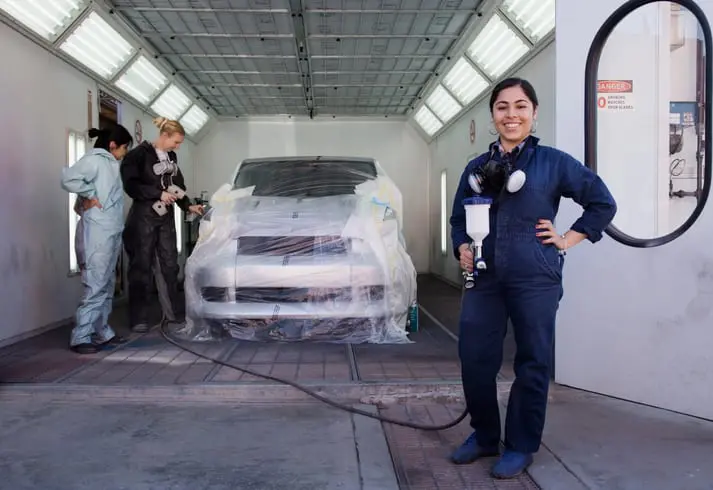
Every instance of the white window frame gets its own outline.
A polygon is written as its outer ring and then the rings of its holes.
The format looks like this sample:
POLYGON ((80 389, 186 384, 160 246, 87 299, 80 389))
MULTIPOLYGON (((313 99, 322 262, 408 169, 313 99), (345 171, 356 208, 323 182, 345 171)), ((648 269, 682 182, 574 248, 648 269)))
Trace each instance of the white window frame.
POLYGON ((447 255, 448 240, 447 233, 448 216, 447 212, 447 170, 441 170, 440 179, 440 214, 441 254, 443 255, 447 255))
MULTIPOLYGON (((77 226, 81 217, 74 212, 74 208, 78 194, 70 193, 68 199, 68 224, 69 246, 69 274, 71 277, 80 273, 76 252, 77 253, 75 245, 77 226)), ((84 132, 68 129, 67 134, 67 167, 71 167, 87 153, 87 140, 84 132)))

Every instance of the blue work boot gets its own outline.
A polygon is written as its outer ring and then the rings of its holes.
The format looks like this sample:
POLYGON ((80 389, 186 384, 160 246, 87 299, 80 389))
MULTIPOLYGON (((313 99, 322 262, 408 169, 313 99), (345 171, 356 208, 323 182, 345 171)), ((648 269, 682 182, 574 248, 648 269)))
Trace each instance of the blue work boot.
POLYGON ((499 479, 506 479, 513 478, 520 475, 524 471, 532 464, 533 460, 532 454, 526 453, 522 453, 510 450, 506 450, 500 459, 493 467, 491 471, 492 476, 499 479))
POLYGON ((474 431, 464 442, 451 456, 451 461, 455 464, 469 464, 474 462, 478 459, 484 457, 493 457, 499 455, 499 446, 483 448, 479 446, 476 440, 475 433, 474 431))

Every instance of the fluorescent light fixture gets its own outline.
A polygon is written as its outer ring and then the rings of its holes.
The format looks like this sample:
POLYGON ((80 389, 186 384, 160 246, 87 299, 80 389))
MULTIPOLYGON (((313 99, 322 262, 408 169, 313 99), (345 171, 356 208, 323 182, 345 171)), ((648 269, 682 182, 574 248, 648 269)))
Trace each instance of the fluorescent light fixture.
POLYGON ((180 256, 183 250, 183 210, 178 207, 178 205, 174 205, 174 221, 176 233, 176 242, 177 252, 180 256))
POLYGON ((454 97, 450 95, 444 87, 440 84, 438 84, 426 100, 425 103, 436 115, 444 123, 453 118, 462 108, 462 107, 454 97))
POLYGON ((555 26, 555 0, 505 0, 501 8, 506 14, 533 42, 537 42, 552 31, 555 26))
POLYGON ((89 14, 66 40, 61 44, 60 49, 91 70, 106 79, 110 79, 115 76, 134 54, 137 50, 105 21, 97 12, 93 11, 89 14))
POLYGON ((143 104, 147 104, 167 85, 168 81, 167 77, 153 65, 150 62, 146 57, 140 56, 116 82, 116 86, 143 104))
POLYGON ((189 111, 181 118, 180 122, 189 135, 193 135, 199 132, 202 127, 208 122, 209 118, 208 114, 201 109, 197 105, 193 105, 189 111))
POLYGON ((444 125, 424 104, 415 114, 414 119, 429 136, 433 135, 436 132, 444 125))
POLYGON ((85 4, 85 0, 0 0, 0 9, 25 26, 48 41, 53 39, 79 15, 85 4))
POLYGON ((465 58, 461 57, 445 76, 443 82, 449 91, 455 95, 462 105, 467 105, 472 101, 486 89, 488 88, 489 84, 465 58))
POLYGON ((183 93, 177 86, 172 84, 166 89, 151 107, 152 110, 162 117, 165 117, 169 119, 176 120, 190 107, 191 101, 188 96, 183 93))
POLYGON ((485 73, 492 79, 496 79, 526 54, 529 48, 515 32, 503 21, 499 15, 495 14, 480 32, 468 49, 468 54, 485 73))
MULTIPOLYGON (((69 251, 70 273, 75 273, 79 272, 79 267, 77 259, 76 240, 77 229, 80 217, 74 211, 77 195, 70 192, 68 205, 69 221, 69 251)), ((70 131, 68 137, 68 143, 67 166, 71 168, 79 159, 83 157, 86 151, 86 141, 84 135, 78 132, 70 131)))
POLYGON ((440 229, 441 237, 441 253, 445 255, 447 252, 447 225, 448 221, 447 198, 447 171, 443 170, 441 173, 440 192, 441 204, 441 231, 440 229))

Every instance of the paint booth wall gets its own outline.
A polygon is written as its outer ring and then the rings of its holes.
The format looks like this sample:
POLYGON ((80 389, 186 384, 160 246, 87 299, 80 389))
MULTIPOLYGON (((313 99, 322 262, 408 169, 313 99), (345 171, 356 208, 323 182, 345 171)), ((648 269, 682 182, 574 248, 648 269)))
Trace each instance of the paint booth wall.
MULTIPOLYGON (((91 90, 93 97, 93 125, 98 125, 98 86, 91 79, 4 24, 0 24, 0 59, 4 68, 0 72, 0 156, 0 274, 3 278, 0 282, 0 344, 11 342, 39 329, 56 324, 72 317, 81 296, 80 277, 69 275, 69 224, 68 195, 60 186, 61 171, 68 159, 67 130, 86 131, 88 117, 87 92, 91 90)), ((156 136, 150 117, 128 103, 123 103, 123 123, 132 133, 135 119, 142 120, 145 139, 156 136)), ((191 189, 193 180, 193 144, 187 143, 178 154, 191 189)))
MULTIPOLYGON (((467 163, 472 157, 487 151, 489 144, 496 140, 489 107, 489 92, 487 97, 461 116, 457 120, 430 143, 431 166, 429 174, 429 219, 431 232, 428 246, 432 272, 458 284, 462 283, 461 271, 452 251, 449 220, 458 183, 467 163), (441 182, 443 171, 446 177, 446 193, 441 193, 441 182), (470 134, 471 120, 475 126, 475 141, 471 142, 470 134), (446 242, 445 252, 442 249, 442 237, 445 233, 446 242)), ((535 136, 540 138, 540 143, 546 145, 554 145, 555 89, 554 85, 555 63, 555 46, 553 42, 514 74, 531 82, 538 96, 539 104, 535 136)))
POLYGON ((261 157, 318 155, 368 157, 376 159, 402 193, 404 233, 407 249, 418 272, 429 272, 428 242, 429 230, 427 193, 429 156, 427 145, 412 126, 403 120, 396 120, 365 118, 319 118, 312 120, 298 119, 252 118, 242 121, 221 122, 213 126, 210 133, 200 142, 196 156, 196 189, 212 194, 223 184, 229 181, 236 167, 243 159, 261 157))
MULTIPOLYGON (((635 248, 621 244, 608 236, 595 245, 584 242, 568 253, 564 281, 565 291, 558 318, 556 338, 556 380, 562 384, 707 418, 713 418, 713 278, 713 206, 710 197, 699 218, 687 232, 665 245, 651 248, 635 248)), ((614 192, 619 205, 617 221, 625 232, 639 235, 652 229, 643 229, 636 215, 654 217, 661 202, 652 200, 654 186, 646 199, 639 194, 643 182, 656 182, 660 166, 660 144, 665 158, 669 141, 667 131, 654 133, 654 124, 661 126, 660 116, 669 117, 668 104, 674 99, 690 97, 690 83, 674 85, 665 90, 659 87, 657 96, 639 92, 636 80, 632 100, 637 114, 658 106, 653 122, 644 125, 632 123, 633 113, 612 113, 599 121, 605 123, 599 146, 604 152, 611 144, 613 128, 622 133, 638 157, 608 162, 603 176, 614 192), (640 206, 649 206, 644 214, 640 206)), ((556 137, 558 146, 578 158, 584 158, 584 91, 586 58, 596 32, 624 0, 600 0, 596 2, 557 2, 556 137)), ((673 64, 680 41, 661 47, 653 26, 675 37, 679 22, 645 22, 656 17, 655 3, 646 15, 633 16, 618 28, 652 53, 655 49, 673 64)), ((618 52, 620 65, 602 65, 607 79, 633 79, 631 64, 654 73, 655 57, 633 51, 615 34, 604 51, 618 52)), ((571 223, 581 214, 581 208, 568 201, 562 203, 559 219, 563 225, 571 223)), ((713 0, 698 0, 708 19, 713 19, 713 0)), ((676 76, 689 78, 696 69, 689 65, 678 69, 676 76)), ((660 84, 668 83, 668 76, 660 76, 660 84)))

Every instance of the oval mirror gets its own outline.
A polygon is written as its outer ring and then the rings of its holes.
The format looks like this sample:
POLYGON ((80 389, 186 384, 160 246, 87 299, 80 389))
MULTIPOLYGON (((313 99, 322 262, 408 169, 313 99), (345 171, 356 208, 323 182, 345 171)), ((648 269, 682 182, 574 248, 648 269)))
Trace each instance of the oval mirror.
POLYGON ((710 28, 701 9, 692 1, 638 1, 630 1, 617 10, 601 28, 592 45, 587 65, 586 108, 586 164, 599 174, 609 187, 618 204, 618 212, 607 232, 615 239, 630 246, 647 247, 662 245, 680 236, 694 223, 706 202, 710 187, 709 119, 706 115, 709 109, 711 61, 707 55, 711 50, 710 28))

